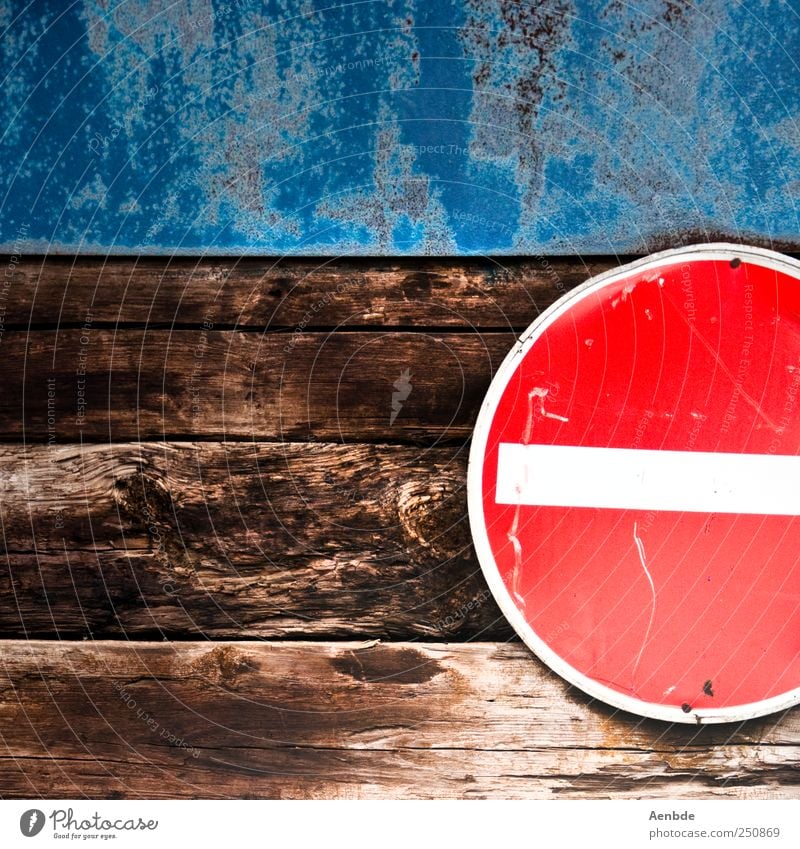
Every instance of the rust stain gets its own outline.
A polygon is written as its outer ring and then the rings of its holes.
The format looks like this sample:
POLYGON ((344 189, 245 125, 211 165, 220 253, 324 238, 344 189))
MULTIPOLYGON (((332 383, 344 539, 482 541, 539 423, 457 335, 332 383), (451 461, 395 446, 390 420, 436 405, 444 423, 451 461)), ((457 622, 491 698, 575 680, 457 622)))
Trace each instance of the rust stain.
POLYGON ((545 4, 525 4, 504 0, 499 5, 499 25, 494 16, 496 10, 481 0, 472 0, 467 5, 469 16, 461 34, 466 54, 474 59, 472 119, 475 125, 469 151, 476 160, 499 163, 511 157, 515 162, 516 182, 522 192, 522 207, 532 207, 542 187, 544 160, 542 145, 535 129, 542 108, 548 98, 557 102, 565 96, 564 86, 556 71, 556 54, 567 42, 574 10, 573 4, 567 0, 545 4))
POLYGON ((655 252, 702 243, 721 242, 759 247, 786 253, 797 253, 798 243, 789 239, 772 238, 753 232, 747 232, 710 227, 692 227, 682 226, 663 231, 650 233, 644 237, 642 248, 650 252, 655 252))

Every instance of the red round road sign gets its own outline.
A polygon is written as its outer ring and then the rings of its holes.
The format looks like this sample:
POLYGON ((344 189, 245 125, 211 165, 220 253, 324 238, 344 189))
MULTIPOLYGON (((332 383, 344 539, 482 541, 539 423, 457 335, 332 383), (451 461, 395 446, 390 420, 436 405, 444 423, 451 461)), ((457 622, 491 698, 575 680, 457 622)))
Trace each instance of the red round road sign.
POLYGON ((471 449, 468 487, 470 522, 479 560, 499 606, 528 646, 557 673, 589 694, 619 708, 659 719, 697 723, 741 720, 787 708, 800 702, 800 263, 770 251, 720 243, 664 252, 592 279, 557 302, 533 323, 497 371, 478 419, 471 449))

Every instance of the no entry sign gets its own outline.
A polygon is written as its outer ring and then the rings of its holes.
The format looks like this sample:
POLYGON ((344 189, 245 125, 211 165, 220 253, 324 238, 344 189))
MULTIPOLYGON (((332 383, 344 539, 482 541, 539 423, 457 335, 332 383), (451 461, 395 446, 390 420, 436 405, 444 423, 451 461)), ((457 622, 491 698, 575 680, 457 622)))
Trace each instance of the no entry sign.
POLYGON ((535 321, 503 363, 490 388, 475 429, 468 481, 470 522, 481 565, 501 609, 532 650, 565 679, 607 703, 649 717, 696 723, 740 720, 784 709, 800 702, 800 263, 770 251, 731 245, 706 245, 661 253, 593 279, 566 296, 535 321))

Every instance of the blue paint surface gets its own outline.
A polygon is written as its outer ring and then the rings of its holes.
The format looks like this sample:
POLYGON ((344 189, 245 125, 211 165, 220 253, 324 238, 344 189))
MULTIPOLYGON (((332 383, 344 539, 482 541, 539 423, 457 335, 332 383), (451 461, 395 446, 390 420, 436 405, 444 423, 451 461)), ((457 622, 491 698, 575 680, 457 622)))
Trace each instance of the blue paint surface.
POLYGON ((797 248, 800 244, 800 0, 709 0, 702 2, 547 0, 533 5, 491 0, 406 0, 346 3, 226 0, 39 2, 10 1, 0 8, 5 119, 0 140, 0 241, 5 252, 341 254, 494 254, 643 252, 678 242, 731 237, 797 248))

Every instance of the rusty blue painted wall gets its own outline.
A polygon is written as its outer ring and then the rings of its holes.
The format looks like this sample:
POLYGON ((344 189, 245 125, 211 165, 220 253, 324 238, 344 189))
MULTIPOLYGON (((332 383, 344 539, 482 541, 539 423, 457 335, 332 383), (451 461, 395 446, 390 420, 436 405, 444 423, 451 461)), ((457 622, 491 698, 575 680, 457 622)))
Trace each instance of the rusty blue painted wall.
POLYGON ((784 247, 800 247, 800 69, 800 2, 711 0, 704 2, 548 0, 531 4, 482 0, 386 0, 346 3, 225 0, 131 0, 75 3, 6 1, 1 10, 5 116, 0 143, 0 240, 6 252, 467 254, 642 252, 679 241, 732 236, 784 247))

